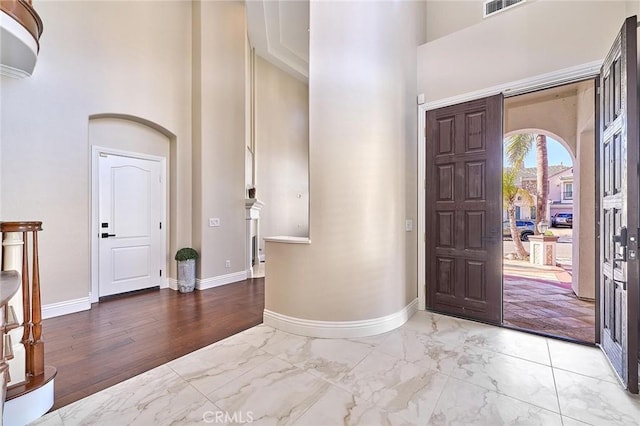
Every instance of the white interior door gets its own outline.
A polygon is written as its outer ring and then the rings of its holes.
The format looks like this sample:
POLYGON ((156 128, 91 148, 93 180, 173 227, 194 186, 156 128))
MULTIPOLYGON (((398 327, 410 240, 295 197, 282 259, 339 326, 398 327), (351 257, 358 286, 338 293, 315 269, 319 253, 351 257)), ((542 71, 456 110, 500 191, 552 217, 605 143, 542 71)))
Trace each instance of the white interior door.
POLYGON ((99 233, 99 296, 105 296, 148 288, 160 285, 162 265, 161 253, 162 231, 162 204, 164 187, 160 162, 151 160, 101 153, 99 157, 99 220, 97 232, 99 233))

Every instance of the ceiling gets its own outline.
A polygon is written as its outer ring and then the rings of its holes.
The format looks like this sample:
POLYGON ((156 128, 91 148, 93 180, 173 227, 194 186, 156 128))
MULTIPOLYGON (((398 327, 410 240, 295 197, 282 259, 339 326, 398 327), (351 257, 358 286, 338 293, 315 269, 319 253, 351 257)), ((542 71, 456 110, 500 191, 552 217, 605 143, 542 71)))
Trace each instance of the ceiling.
POLYGON ((262 57, 279 68, 298 79, 307 82, 309 71, 309 0, 247 0, 246 5, 249 40, 257 55, 262 57))

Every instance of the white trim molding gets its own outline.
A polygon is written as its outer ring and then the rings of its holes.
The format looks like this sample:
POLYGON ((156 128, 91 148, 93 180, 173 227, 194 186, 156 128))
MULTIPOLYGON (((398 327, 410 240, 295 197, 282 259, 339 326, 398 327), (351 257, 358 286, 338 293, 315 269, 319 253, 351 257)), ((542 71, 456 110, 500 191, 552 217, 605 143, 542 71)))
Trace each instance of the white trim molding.
POLYGON ((418 297, 418 310, 426 310, 426 282, 425 284, 426 272, 425 254, 426 246, 426 220, 425 211, 426 189, 426 107, 424 103, 418 106, 418 149, 418 179, 417 188, 418 192, 417 196, 418 204, 417 230, 418 242, 417 281, 418 287, 417 291, 418 297))
POLYGON ((416 298, 406 306, 397 312, 381 317, 367 320, 349 321, 326 321, 312 320, 292 317, 264 309, 264 324, 289 333, 311 337, 328 338, 350 338, 371 336, 381 334, 396 329, 406 322, 418 309, 418 300, 416 298))
POLYGON ((311 244, 311 240, 307 237, 283 236, 274 236, 270 237, 265 237, 262 239, 266 242, 275 243, 298 244, 311 244))
MULTIPOLYGON (((247 271, 241 271, 228 274, 205 279, 196 279, 196 284, 195 288, 199 290, 204 290, 240 281, 243 281, 247 279, 247 271)), ((176 284, 177 287, 177 281, 176 284)))
POLYGON ((599 60, 564 69, 498 85, 491 87, 434 101, 428 102, 423 105, 425 110, 431 110, 453 105, 502 93, 506 97, 513 96, 538 90, 570 83, 595 77, 599 74, 603 62, 599 60))
POLYGON ((90 297, 82 298, 49 304, 42 306, 42 315, 43 319, 51 318, 69 314, 84 311, 91 309, 90 297))
POLYGON ((178 283, 177 279, 173 278, 167 278, 166 283, 167 281, 168 288, 174 290, 178 291, 178 283))

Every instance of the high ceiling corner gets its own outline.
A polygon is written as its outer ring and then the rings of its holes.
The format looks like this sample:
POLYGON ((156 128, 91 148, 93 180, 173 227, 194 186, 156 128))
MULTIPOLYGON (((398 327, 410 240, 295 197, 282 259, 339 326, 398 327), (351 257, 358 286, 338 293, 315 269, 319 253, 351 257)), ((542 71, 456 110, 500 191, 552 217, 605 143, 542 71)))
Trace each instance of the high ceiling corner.
POLYGON ((303 81, 308 81, 309 67, 309 0, 251 0, 246 2, 247 22, 250 43, 255 50, 257 54, 296 78, 303 81))

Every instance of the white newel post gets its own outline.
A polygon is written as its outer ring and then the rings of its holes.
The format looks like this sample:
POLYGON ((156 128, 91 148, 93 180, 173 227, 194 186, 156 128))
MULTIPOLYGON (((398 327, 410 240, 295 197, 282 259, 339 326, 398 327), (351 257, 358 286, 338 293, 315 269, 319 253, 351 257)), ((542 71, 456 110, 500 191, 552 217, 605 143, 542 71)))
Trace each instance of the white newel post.
POLYGON ((254 278, 254 271, 252 261, 254 257, 258 263, 259 261, 259 247, 260 243, 259 220, 259 213, 264 204, 264 203, 255 198, 245 199, 246 218, 246 264, 247 278, 254 278), (256 244, 254 247, 253 240, 255 236, 256 244))
MULTIPOLYGON (((11 381, 7 384, 12 385, 26 381, 26 355, 25 348, 21 341, 23 333, 23 327, 19 327, 9 332, 13 348, 14 358, 8 362, 11 381)), ((3 235, 2 247, 3 245, 3 271, 14 270, 20 273, 22 268, 22 252, 24 243, 20 232, 6 232, 3 235)), ((22 300, 22 285, 10 301, 7 307, 13 307, 18 321, 22 322, 24 316, 22 300)))

